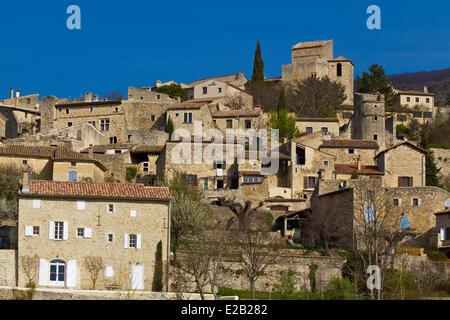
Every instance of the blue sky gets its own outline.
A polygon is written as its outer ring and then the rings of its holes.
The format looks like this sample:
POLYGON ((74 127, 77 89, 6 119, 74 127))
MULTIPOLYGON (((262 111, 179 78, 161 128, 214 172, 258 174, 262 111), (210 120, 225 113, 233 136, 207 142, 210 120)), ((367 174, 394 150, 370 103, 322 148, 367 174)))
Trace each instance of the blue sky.
POLYGON ((196 79, 244 71, 247 78, 251 77, 254 51, 257 39, 261 42, 266 77, 281 76, 281 65, 290 63, 292 45, 304 41, 334 39, 334 54, 352 59, 356 66, 355 73, 359 74, 374 62, 382 64, 389 74, 446 68, 450 66, 450 30, 448 1, 401 0, 397 1, 334 0, 310 1, 234 1, 148 1, 53 0, 31 1, 0 1, 0 99, 8 97, 10 87, 21 89, 21 94, 38 93, 42 96, 51 95, 75 98, 88 90, 101 95, 116 90, 126 93, 128 86, 152 86, 156 80, 183 82, 187 83, 196 79), (381 30, 366 29, 367 6, 377 4, 381 9, 381 30), (81 9, 81 30, 67 30, 67 6, 77 4, 81 9))

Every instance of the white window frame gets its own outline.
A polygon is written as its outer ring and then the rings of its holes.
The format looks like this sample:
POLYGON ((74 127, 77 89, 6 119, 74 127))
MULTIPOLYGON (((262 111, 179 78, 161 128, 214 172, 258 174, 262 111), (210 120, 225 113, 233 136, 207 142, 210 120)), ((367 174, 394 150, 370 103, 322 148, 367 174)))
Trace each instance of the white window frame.
POLYGON ((105 268, 105 277, 108 278, 113 278, 114 276, 114 271, 113 266, 107 265, 105 268))
POLYGON ((130 217, 136 217, 137 213, 137 211, 135 210, 130 210, 130 217))
POLYGON ((76 234, 78 238, 84 238, 85 236, 85 228, 77 228, 77 234, 76 234), (82 235, 79 234, 79 231, 82 230, 82 235))
POLYGON ((86 202, 81 200, 77 201, 77 209, 80 210, 85 210, 86 204, 86 202))
POLYGON ((34 199, 33 202, 33 208, 35 209, 39 209, 41 207, 41 203, 40 199, 34 199))

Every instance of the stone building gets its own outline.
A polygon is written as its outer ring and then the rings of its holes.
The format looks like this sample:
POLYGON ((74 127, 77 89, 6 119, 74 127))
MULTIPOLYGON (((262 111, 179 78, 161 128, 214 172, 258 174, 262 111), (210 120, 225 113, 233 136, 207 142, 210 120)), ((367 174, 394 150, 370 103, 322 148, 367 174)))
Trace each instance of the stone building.
POLYGON ((343 57, 334 58, 333 51, 333 40, 301 42, 292 47, 292 63, 287 65, 282 65, 282 80, 290 82, 293 81, 300 81, 309 77, 322 77, 327 76, 332 80, 341 83, 345 89, 346 100, 344 102, 345 105, 353 105, 354 79, 354 65, 351 60, 343 57))
POLYGON ((194 87, 201 83, 211 80, 213 81, 217 81, 235 86, 243 90, 245 89, 245 84, 248 80, 245 78, 244 73, 240 71, 236 74, 232 74, 228 75, 205 78, 196 80, 188 84, 190 88, 191 87, 194 87))
MULTIPOLYGON (((213 121, 209 101, 205 101, 198 102, 188 101, 169 107, 167 110, 167 119, 171 119, 174 125, 174 129, 183 129, 187 130, 192 137, 194 134, 194 122, 198 121, 201 122, 201 127, 203 132, 208 129, 213 128, 217 128, 213 121)), ((212 108, 215 106, 211 106, 212 108)))
MULTIPOLYGON (((24 177, 19 194, 18 261, 19 266, 24 257, 37 254, 39 261, 39 270, 37 280, 37 287, 56 287, 74 289, 88 289, 92 288, 89 272, 83 262, 87 256, 100 257, 105 265, 101 270, 96 288, 103 289, 114 287, 123 290, 144 290, 151 291, 155 272, 155 254, 158 242, 162 242, 163 262, 165 266, 168 260, 167 247, 169 236, 168 222, 170 218, 169 205, 171 196, 167 188, 144 187, 140 184, 90 183, 42 181, 29 181, 24 177)), ((20 267, 18 270, 18 285, 23 288, 28 280, 20 267)))
POLYGON ((343 164, 356 164, 356 160, 359 158, 362 165, 374 165, 376 164, 374 159, 377 153, 379 146, 377 142, 372 140, 343 140, 335 139, 331 140, 323 140, 322 143, 319 147, 320 150, 336 156, 336 163, 343 164))
POLYGON ((78 153, 66 148, 58 147, 25 146, 19 145, 4 145, 0 147, 0 158, 3 165, 11 164, 19 168, 25 165, 29 167, 31 171, 38 175, 40 179, 60 181, 87 181, 103 182, 106 169, 101 163, 82 154, 78 153))
POLYGON ((16 138, 22 136, 26 136, 34 134, 38 132, 40 128, 40 111, 38 110, 14 106, 4 105, 3 106, 0 101, 0 138, 16 138))
POLYGON ((297 117, 295 121, 298 129, 300 133, 304 133, 308 134, 320 131, 324 136, 328 135, 332 138, 336 138, 339 137, 339 120, 336 118, 301 118, 297 117))
POLYGON ((10 90, 10 95, 9 99, 0 100, 0 105, 3 105, 36 111, 39 109, 39 94, 34 94, 22 96, 20 94, 20 90, 16 90, 12 87, 10 90))
POLYGON ((262 117, 262 112, 261 108, 253 108, 255 109, 241 110, 230 110, 216 111, 212 113, 213 122, 221 131, 226 132, 227 129, 239 129, 244 131, 250 129, 257 130, 263 128, 264 124, 262 117))
POLYGON ((423 91, 417 91, 411 90, 407 91, 401 90, 394 90, 395 93, 397 93, 396 104, 402 107, 406 108, 406 112, 400 112, 396 113, 397 117, 397 121, 407 126, 411 120, 415 119, 422 123, 435 117, 437 111, 434 106, 435 94, 428 92, 428 88, 425 86, 423 91))

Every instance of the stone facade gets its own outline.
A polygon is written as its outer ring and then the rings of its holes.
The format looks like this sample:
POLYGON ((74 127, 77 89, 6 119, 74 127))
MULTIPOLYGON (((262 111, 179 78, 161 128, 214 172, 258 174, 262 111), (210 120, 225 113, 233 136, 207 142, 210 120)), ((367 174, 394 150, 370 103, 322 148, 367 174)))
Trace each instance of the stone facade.
POLYGON ((430 151, 433 152, 433 155, 437 165, 437 167, 441 169, 440 173, 445 179, 445 177, 450 178, 450 149, 444 149, 430 148, 430 151))
POLYGON ((322 132, 323 135, 328 135, 332 138, 336 138, 339 137, 339 120, 336 118, 296 118, 296 126, 300 133, 304 133, 309 134, 315 132, 322 132))
POLYGON ((17 250, 0 250, 0 286, 16 286, 16 266, 17 254, 17 250))
MULTIPOLYGON (((88 273, 83 266, 84 257, 90 255, 102 258, 107 269, 101 270, 97 288, 104 288, 110 285, 118 285, 121 290, 151 290, 154 274, 156 246, 160 240, 163 245, 163 263, 167 261, 168 220, 169 216, 167 199, 151 200, 144 197, 128 198, 125 191, 122 196, 93 195, 89 198, 83 195, 70 194, 58 196, 44 190, 45 194, 34 194, 41 193, 31 182, 30 193, 21 192, 19 202, 19 242, 18 253, 19 265, 23 256, 36 254, 40 260, 39 274, 37 283, 38 287, 66 287, 74 289, 90 289, 92 285, 88 273), (60 278, 51 277, 52 264, 57 262, 64 268, 65 272, 59 271, 60 278), (59 220, 64 230, 58 234, 59 220), (33 227, 39 228, 36 234, 33 227), (60 234, 62 240, 52 240, 58 239, 60 234), (31 227, 31 232, 27 231, 31 227)), ((18 285, 24 287, 26 278, 19 270, 18 285)), ((100 193, 103 188, 101 184, 97 186, 100 193)), ((72 186, 66 185, 68 189, 75 190, 72 186)), ((97 188, 95 183, 91 188, 97 188)))

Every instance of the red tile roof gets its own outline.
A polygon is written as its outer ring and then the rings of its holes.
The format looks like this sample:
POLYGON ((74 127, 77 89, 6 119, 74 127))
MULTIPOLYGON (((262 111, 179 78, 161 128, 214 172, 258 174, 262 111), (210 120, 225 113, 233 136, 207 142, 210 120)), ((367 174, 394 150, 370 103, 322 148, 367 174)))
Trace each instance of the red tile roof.
POLYGON ((379 145, 375 141, 367 140, 324 140, 322 144, 319 148, 349 148, 370 149, 378 149, 379 145))
POLYGON ((352 173, 356 170, 358 174, 375 174, 384 175, 384 172, 380 171, 376 166, 367 166, 363 165, 361 166, 361 170, 357 170, 357 166, 356 165, 344 164, 335 164, 334 170, 338 173, 352 173))
POLYGON ((429 153, 429 151, 418 146, 408 141, 404 141, 404 142, 399 143, 381 151, 381 152, 376 155, 376 157, 377 157, 383 153, 387 152, 402 145, 407 145, 412 147, 421 152, 425 153, 429 153))
POLYGON ((250 110, 235 110, 217 111, 212 114, 212 117, 217 118, 234 118, 239 116, 242 117, 256 117, 261 115, 262 113, 263 112, 259 109, 252 109, 250 110))
POLYGON ((22 196, 40 196, 61 197, 96 198, 134 199, 139 200, 166 200, 171 199, 171 195, 167 187, 147 187, 142 184, 122 183, 103 183, 81 182, 51 181, 41 180, 32 180, 30 183, 30 191, 25 193, 21 191, 18 192, 22 196))

